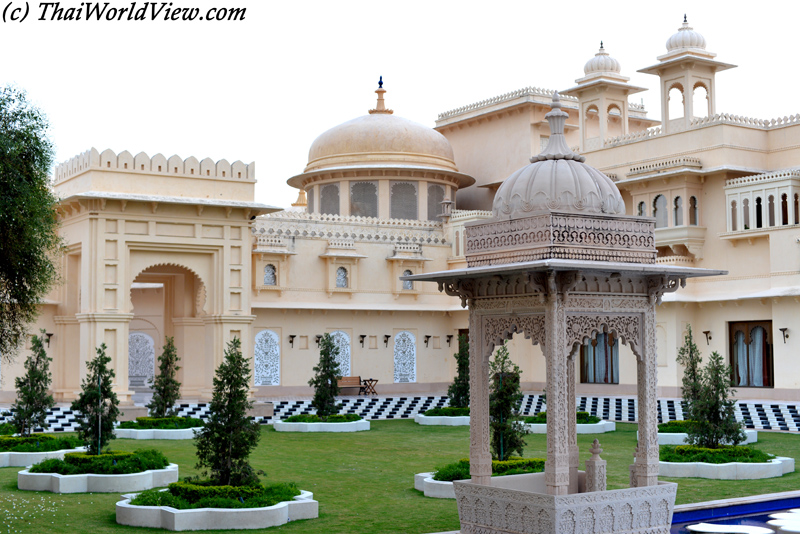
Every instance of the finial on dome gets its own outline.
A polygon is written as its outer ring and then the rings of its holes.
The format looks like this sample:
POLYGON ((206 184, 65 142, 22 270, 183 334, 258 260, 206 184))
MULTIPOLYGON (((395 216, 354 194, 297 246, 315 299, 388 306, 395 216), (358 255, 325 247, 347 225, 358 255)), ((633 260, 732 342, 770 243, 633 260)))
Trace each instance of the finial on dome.
POLYGON ((382 74, 379 78, 379 88, 375 92, 378 96, 376 107, 375 109, 370 109, 368 114, 392 114, 393 110, 388 109, 385 107, 385 103, 383 95, 386 91, 383 87, 382 74))
POLYGON ((529 158, 531 162, 547 160, 565 159, 574 160, 581 162, 585 161, 585 157, 575 154, 568 146, 564 134, 564 126, 569 114, 561 110, 562 105, 558 91, 555 91, 552 96, 551 111, 545 115, 550 127, 550 137, 546 147, 539 155, 529 158))
POLYGON ((600 48, 601 50, 604 49, 603 41, 601 39, 600 48))
POLYGON ((685 14, 684 13, 684 18, 683 22, 686 23, 688 23, 687 19, 687 15, 685 14))

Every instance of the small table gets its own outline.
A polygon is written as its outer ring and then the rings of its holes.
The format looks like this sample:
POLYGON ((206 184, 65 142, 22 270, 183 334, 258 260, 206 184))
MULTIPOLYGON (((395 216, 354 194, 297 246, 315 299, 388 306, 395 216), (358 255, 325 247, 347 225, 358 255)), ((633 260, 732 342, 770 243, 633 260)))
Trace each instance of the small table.
POLYGON ((377 395, 375 390, 375 386, 379 380, 370 378, 368 379, 363 379, 362 382, 364 386, 364 395, 377 395))

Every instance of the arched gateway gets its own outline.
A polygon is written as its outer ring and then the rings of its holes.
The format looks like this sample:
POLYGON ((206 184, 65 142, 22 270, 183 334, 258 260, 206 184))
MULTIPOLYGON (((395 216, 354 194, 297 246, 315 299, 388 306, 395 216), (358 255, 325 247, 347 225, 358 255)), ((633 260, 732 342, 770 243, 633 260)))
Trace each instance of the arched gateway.
POLYGON ((525 510, 549 526, 541 531, 571 533, 607 532, 593 520, 587 522, 580 518, 601 518, 609 511, 621 521, 642 516, 627 533, 667 532, 677 485, 658 482, 657 403, 656 306, 664 293, 677 290, 688 277, 715 275, 723 272, 656 264, 653 218, 624 215, 624 203, 615 184, 569 149, 562 134, 566 117, 556 92, 548 118, 552 135, 544 152, 503 182, 495 197, 492 219, 466 228, 467 269, 411 276, 403 279, 438 282, 440 291, 460 297, 470 314, 470 405, 471 409, 470 480, 454 483, 463 532, 507 533, 524 531, 508 527, 517 523, 517 511, 525 510), (610 333, 630 346, 636 357, 639 419, 639 441, 630 470, 631 489, 605 491, 605 475, 583 477, 579 470, 576 424, 575 367, 580 345, 600 332, 610 333), (547 424, 547 460, 544 473, 519 476, 512 487, 501 477, 492 478, 489 433, 489 359, 495 347, 516 333, 542 346, 546 362, 547 424), (582 528, 590 523, 599 528, 582 528))

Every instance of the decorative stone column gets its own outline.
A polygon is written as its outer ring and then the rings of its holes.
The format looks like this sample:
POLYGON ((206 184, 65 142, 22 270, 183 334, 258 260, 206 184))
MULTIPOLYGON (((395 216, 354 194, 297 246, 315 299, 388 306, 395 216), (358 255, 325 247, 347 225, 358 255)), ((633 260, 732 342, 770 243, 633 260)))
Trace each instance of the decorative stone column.
POLYGON ((586 492, 606 491, 606 477, 607 471, 606 466, 607 462, 599 457, 599 454, 603 452, 598 439, 595 439, 590 450, 592 455, 590 459, 586 460, 585 464, 586 482, 586 492))
POLYGON ((546 340, 544 346, 544 353, 547 364, 546 371, 546 380, 548 423, 547 428, 547 459, 545 465, 545 478, 548 495, 565 495, 569 493, 570 478, 568 416, 568 395, 566 366, 567 356, 565 352, 566 314, 557 283, 555 272, 549 271, 546 278, 547 296, 545 319, 546 340))
POLYGON ((472 481, 479 484, 490 485, 492 461, 490 450, 489 421, 489 359, 491 354, 487 354, 487 345, 484 340, 485 335, 482 315, 470 309, 470 316, 470 391, 470 472, 472 481))
POLYGON ((650 304, 644 314, 643 323, 643 345, 640 356, 637 360, 638 420, 639 435, 632 472, 632 484, 636 487, 652 486, 658 484, 659 450, 657 432, 657 381, 656 324, 655 307, 658 297, 654 294, 650 295, 650 304))
POLYGON ((566 423, 568 431, 569 447, 569 462, 570 472, 569 493, 571 494, 578 493, 579 489, 579 448, 577 442, 577 424, 575 416, 577 411, 576 402, 576 385, 575 366, 576 368, 575 356, 579 350, 570 354, 567 358, 567 397, 568 405, 567 409, 569 418, 566 423))

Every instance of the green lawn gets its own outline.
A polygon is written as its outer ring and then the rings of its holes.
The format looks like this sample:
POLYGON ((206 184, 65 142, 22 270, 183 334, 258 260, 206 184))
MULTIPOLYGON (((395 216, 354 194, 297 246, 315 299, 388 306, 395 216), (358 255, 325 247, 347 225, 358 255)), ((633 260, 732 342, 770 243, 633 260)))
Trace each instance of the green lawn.
MULTIPOLYGON (((294 522, 271 530, 302 533, 343 533, 364 532, 421 534, 459 529, 455 501, 426 498, 413 488, 413 475, 468 456, 468 428, 421 426, 409 420, 397 421, 371 421, 372 431, 356 433, 277 433, 270 427, 262 427, 262 440, 252 459, 253 467, 267 471, 266 481, 295 481, 301 489, 312 491, 320 504, 320 519, 294 522)), ((114 504, 118 499, 117 494, 85 494, 61 495, 18 491, 16 487, 17 468, 0 468, 0 534, 20 532, 84 532, 98 533, 142 530, 115 525, 114 504)), ((679 483, 678 503, 684 503, 800 489, 800 474, 793 473, 780 478, 757 481, 711 481, 699 479, 671 479, 679 483)), ((600 439, 604 452, 601 456, 609 462, 609 489, 628 486, 628 469, 635 449, 636 425, 617 423, 618 432, 600 435, 578 435, 582 461, 589 457, 588 447, 594 438, 600 439)), ((171 461, 179 464, 182 477, 196 474, 192 441, 139 441, 118 439, 112 444, 115 449, 159 448, 171 461)), ((758 447, 768 452, 797 458, 800 467, 800 435, 760 432, 758 447)), ((529 435, 525 457, 545 457, 546 439, 544 435, 529 435)))

